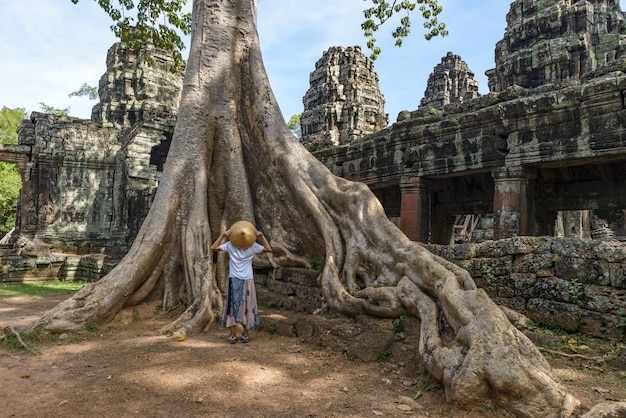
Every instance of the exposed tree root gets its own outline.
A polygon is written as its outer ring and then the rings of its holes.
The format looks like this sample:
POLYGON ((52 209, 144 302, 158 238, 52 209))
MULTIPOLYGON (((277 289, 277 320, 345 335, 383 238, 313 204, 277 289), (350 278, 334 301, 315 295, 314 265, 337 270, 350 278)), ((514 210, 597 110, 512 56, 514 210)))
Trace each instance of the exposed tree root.
POLYGON ((540 351, 559 356, 569 358, 575 358, 587 360, 592 361, 599 361, 604 359, 601 357, 595 356, 597 357, 591 357, 576 353, 571 354, 569 353, 565 353, 549 349, 542 347, 538 347, 540 351))
POLYGON ((9 326, 5 327, 5 331, 6 333, 14 336, 23 348, 27 351, 31 353, 36 354, 36 351, 34 350, 25 343, 22 338, 20 334, 14 327, 9 325, 9 326))

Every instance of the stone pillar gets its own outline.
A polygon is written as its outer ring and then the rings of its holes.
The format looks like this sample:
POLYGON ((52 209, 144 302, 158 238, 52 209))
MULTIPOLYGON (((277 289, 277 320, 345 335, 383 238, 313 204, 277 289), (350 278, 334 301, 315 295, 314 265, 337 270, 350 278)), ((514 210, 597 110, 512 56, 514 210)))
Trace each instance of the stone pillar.
POLYGON ((493 239, 496 240, 519 236, 529 235, 529 231, 530 217, 527 192, 528 188, 528 176, 524 168, 520 167, 504 167, 491 170, 494 181, 494 228, 493 239))
POLYGON ((400 228, 410 240, 427 243, 429 235, 430 213, 430 207, 427 181, 418 177, 402 177, 400 182, 401 196, 400 219, 400 228))

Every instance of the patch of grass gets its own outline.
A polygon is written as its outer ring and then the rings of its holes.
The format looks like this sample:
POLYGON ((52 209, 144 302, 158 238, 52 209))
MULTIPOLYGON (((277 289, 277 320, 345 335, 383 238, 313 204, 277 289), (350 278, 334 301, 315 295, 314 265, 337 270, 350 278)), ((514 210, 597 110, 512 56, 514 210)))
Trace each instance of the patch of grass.
POLYGON ((394 333, 399 333, 404 331, 404 326, 403 321, 405 320, 405 316, 401 315, 401 316, 393 320, 392 322, 394 333))
POLYGON ((535 330, 540 329, 540 325, 537 323, 531 320, 528 320, 526 323, 527 328, 531 331, 535 330))
POLYGON ((324 267, 325 259, 324 257, 320 256, 316 256, 308 255, 308 258, 310 263, 311 269, 313 269, 317 274, 321 273, 324 267))
POLYGON ((497 403, 492 403, 479 408, 478 407, 478 411, 482 413, 489 412, 493 412, 497 411, 501 409, 500 405, 497 403))
POLYGON ((387 349, 377 355, 377 361, 380 362, 381 362, 386 359, 392 354, 391 349, 387 349))
POLYGON ((625 327, 626 329, 626 311, 622 306, 618 311, 618 315, 619 315, 621 319, 621 323, 617 326, 621 327, 625 327))
POLYGON ((41 333, 37 331, 21 331, 19 334, 19 338, 12 332, 6 332, 4 336, 0 340, 0 346, 14 353, 26 351, 32 354, 39 354, 41 346, 47 346, 59 342, 56 336, 51 334, 41 333))
POLYGON ((0 283, 0 298, 23 296, 40 297, 63 294, 71 294, 76 292, 86 284, 85 282, 75 281, 68 281, 48 280, 50 281, 32 282, 8 283, 0 283))
POLYGON ((22 343, 23 342, 27 350, 29 350, 33 353, 37 353, 40 351, 34 346, 35 335, 29 334, 19 335, 22 341, 21 343, 15 334, 11 333, 7 333, 1 341, 3 346, 10 350, 14 352, 20 351, 25 349, 22 343))

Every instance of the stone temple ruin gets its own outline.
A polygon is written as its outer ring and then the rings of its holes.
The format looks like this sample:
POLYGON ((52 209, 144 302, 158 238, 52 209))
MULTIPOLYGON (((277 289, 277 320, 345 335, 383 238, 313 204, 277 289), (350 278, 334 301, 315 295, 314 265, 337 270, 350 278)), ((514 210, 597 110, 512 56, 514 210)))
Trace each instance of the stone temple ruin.
MULTIPOLYGON (((528 315, 533 320, 601 336, 623 338, 626 302, 626 247, 616 239, 626 235, 626 28, 618 0, 518 0, 511 2, 504 38, 495 45, 495 68, 487 72, 490 94, 479 95, 473 72, 460 57, 450 52, 434 68, 418 110, 401 112, 389 127, 377 78, 370 60, 356 47, 331 47, 317 63, 310 77, 311 87, 303 98, 302 143, 336 175, 367 184, 378 197, 388 215, 410 239, 422 242, 432 251, 466 268, 481 286, 489 290, 496 301, 528 315), (482 238, 498 240, 449 246, 467 224, 484 232, 482 238), (579 296, 572 300, 572 285, 579 296)), ((91 121, 35 113, 19 127, 19 145, 0 147, 0 160, 17 163, 23 179, 15 233, 0 249, 0 282, 52 278, 99 279, 127 250, 149 208, 173 132, 182 78, 168 72, 173 63, 167 53, 148 46, 136 53, 116 43, 107 54, 107 71, 100 81, 100 103, 94 107, 91 121), (145 53, 155 60, 153 68, 144 64, 145 53)), ((258 279, 262 287, 289 296, 279 300, 284 307, 296 308, 293 295, 302 296, 301 309, 311 311, 319 305, 315 276, 285 271, 258 279)))
POLYGON ((339 145, 378 131, 387 126, 387 116, 384 112, 384 98, 379 89, 379 79, 373 68, 373 62, 363 55, 358 47, 333 47, 326 51, 317 63, 310 77, 311 87, 303 98, 304 108, 301 118, 302 142, 313 149, 328 145, 339 145))
POLYGON ((18 129, 18 145, 0 147, 0 160, 17 163, 23 184, 19 199, 16 226, 8 245, 3 246, 3 258, 9 261, 4 267, 0 281, 55 277, 64 278, 77 276, 96 280, 125 254, 147 213, 158 184, 173 132, 182 85, 182 77, 171 72, 174 62, 168 53, 147 45, 138 51, 131 50, 122 43, 115 43, 107 53, 107 70, 99 82, 100 102, 93 108, 90 120, 34 112, 18 129), (147 65, 146 56, 152 58, 152 65, 147 65))
POLYGON ((592 231, 609 236, 607 225, 618 236, 625 236, 624 212, 625 200, 623 132, 624 98, 623 88, 626 33, 624 16, 617 1, 516 1, 511 4, 504 37, 496 46, 496 68, 488 71, 490 94, 478 98, 473 74, 459 58, 450 53, 435 67, 419 110, 401 112, 396 123, 387 128, 344 144, 314 149, 314 154, 339 176, 366 183, 380 199, 388 214, 412 240, 449 245, 454 241, 456 221, 470 214, 489 219, 494 239, 532 235, 556 235, 559 228, 568 235, 590 236, 592 231), (581 215, 568 215, 578 211, 588 211, 581 215))
POLYGON ((430 75, 427 84, 426 90, 420 104, 419 108, 430 107, 438 109, 442 109, 447 105, 457 103, 461 103, 479 97, 478 89, 479 89, 478 83, 474 78, 474 74, 460 56, 449 52, 434 69, 430 75))

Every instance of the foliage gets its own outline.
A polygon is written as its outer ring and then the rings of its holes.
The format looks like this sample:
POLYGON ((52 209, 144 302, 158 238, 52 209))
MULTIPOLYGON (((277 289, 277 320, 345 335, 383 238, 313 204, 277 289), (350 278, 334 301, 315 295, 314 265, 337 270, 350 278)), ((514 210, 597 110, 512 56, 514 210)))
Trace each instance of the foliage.
POLYGON ((428 40, 436 36, 447 36, 448 32, 446 29, 445 23, 439 22, 437 17, 442 11, 442 7, 438 5, 438 0, 419 0, 415 1, 403 0, 394 0, 390 3, 385 0, 372 0, 373 6, 363 11, 365 20, 361 25, 367 40, 367 47, 372 51, 370 58, 375 61, 382 51, 380 47, 376 46, 376 40, 373 35, 379 28, 382 25, 395 15, 405 11, 405 15, 400 18, 399 24, 392 33, 395 40, 395 46, 399 47, 402 46, 403 41, 410 33, 411 22, 410 19, 410 14, 419 3, 419 9, 425 21, 423 27, 427 30, 424 36, 428 40))
POLYGON ((19 108, 11 109, 4 106, 0 112, 0 144, 12 144, 14 145, 18 143, 17 129, 22 120, 26 118, 26 113, 25 109, 19 108))
POLYGON ((391 349, 386 349, 377 355, 377 361, 380 362, 381 362, 389 357, 392 353, 391 349))
POLYGON ((492 297, 496 296, 495 274, 493 269, 488 263, 484 263, 481 267, 486 284, 487 292, 491 298, 492 297))
MULTIPOLYGON (((110 28, 116 36, 128 44, 130 48, 137 49, 149 39, 156 47, 167 50, 171 50, 175 61, 173 71, 176 72, 180 70, 183 60, 180 50, 184 49, 184 44, 177 30, 187 36, 191 31, 191 13, 182 13, 182 8, 186 5, 187 0, 119 0, 119 6, 114 5, 111 0, 95 0, 100 7, 110 16, 114 23, 110 28)), ((80 0, 71 0, 75 5, 80 0)))
MULTIPOLYGON (((137 49, 144 43, 149 40, 157 47, 167 50, 172 50, 175 63, 172 71, 178 72, 184 60, 180 52, 184 47, 184 43, 179 34, 190 35, 192 14, 181 12, 188 0, 119 0, 119 6, 113 5, 111 0, 94 0, 110 16, 114 23, 111 27, 114 34, 132 48, 137 49)), ((376 44, 375 32, 386 22, 399 13, 406 12, 400 19, 399 24, 392 32, 397 47, 402 46, 403 39, 409 35, 411 26, 410 13, 418 6, 424 21, 423 25, 426 30, 424 37, 429 40, 436 36, 448 36, 445 23, 438 21, 438 16, 443 10, 436 0, 393 0, 389 2, 385 0, 371 0, 373 6, 363 10, 365 19, 361 26, 367 41, 367 46, 372 52, 370 56, 373 61, 383 52, 376 44)), ((71 0, 76 5, 80 0, 71 0)))
POLYGON ((288 127, 295 136, 299 139, 302 137, 301 124, 301 118, 302 114, 296 114, 292 115, 287 124, 288 127))
POLYGON ((568 293, 570 294, 572 301, 575 305, 580 305, 581 301, 581 297, 582 297, 584 292, 583 285, 579 283, 577 278, 572 278, 571 283, 568 287, 568 293))
POLYGON ((15 164, 0 162, 0 239, 15 227, 18 195, 22 185, 20 175, 15 164))
POLYGON ((399 333, 404 331, 404 325, 403 323, 405 319, 405 316, 401 315, 401 316, 393 320, 392 322, 394 333, 399 333))
POLYGON ((23 349, 34 354, 39 354, 40 352, 38 348, 35 345, 39 337, 37 333, 31 332, 27 332, 23 334, 18 333, 15 329, 10 329, 4 336, 0 341, 2 346, 12 351, 20 351, 23 349))
POLYGON ((43 102, 39 102, 40 108, 40 109, 43 113, 56 115, 57 116, 66 116, 68 115, 70 111, 70 107, 69 107, 62 109, 51 106, 43 102))
POLYGON ((96 100, 98 97, 98 90, 97 88, 93 86, 89 86, 87 83, 83 83, 81 87, 78 90, 73 92, 68 95, 70 97, 82 97, 86 96, 91 100, 96 100))
POLYGON ((49 280, 51 281, 31 282, 9 283, 0 283, 0 297, 30 296, 35 297, 41 297, 50 295, 67 294, 71 294, 83 287, 85 283, 80 281, 67 281, 49 280))
POLYGON ((324 265, 324 258, 319 256, 315 256, 309 255, 308 258, 310 263, 311 269, 315 270, 316 272, 321 273, 323 269, 324 265))
MULTIPOLYGON (((21 188, 21 178, 19 173, 15 164, 3 162, 0 162, 0 238, 13 229, 15 225, 15 221, 19 192, 21 188)), ((14 145, 18 143, 17 129, 22 120, 27 117, 25 110, 21 108, 11 109, 4 107, 0 112, 0 144, 14 145)))

